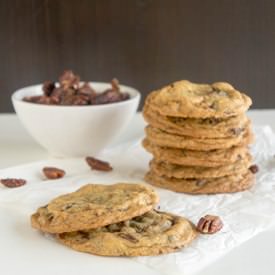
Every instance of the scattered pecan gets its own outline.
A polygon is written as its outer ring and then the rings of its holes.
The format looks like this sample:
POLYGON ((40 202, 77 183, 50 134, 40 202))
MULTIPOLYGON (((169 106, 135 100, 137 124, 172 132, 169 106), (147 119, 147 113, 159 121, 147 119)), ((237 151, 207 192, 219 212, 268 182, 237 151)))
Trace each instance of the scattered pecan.
POLYGON ((46 179, 56 179, 64 177, 65 173, 65 171, 58 168, 52 167, 44 167, 43 170, 44 175, 48 178, 46 179))
POLYGON ((197 230, 202 233, 207 234, 213 234, 217 232, 222 229, 223 225, 223 223, 221 219, 217 216, 209 215, 207 215, 201 218, 200 219, 197 225, 197 230))
POLYGON ((92 169, 102 171, 107 171, 105 172, 109 171, 113 170, 113 169, 109 163, 92 157, 86 157, 86 161, 87 163, 92 169))
POLYGON ((0 182, 5 186, 9 188, 14 188, 19 187, 25 185, 27 181, 23 179, 9 178, 5 178, 7 179, 1 179, 0 182))
POLYGON ((254 164, 255 165, 251 165, 249 168, 250 171, 254 174, 256 174, 259 170, 259 169, 258 165, 254 164))

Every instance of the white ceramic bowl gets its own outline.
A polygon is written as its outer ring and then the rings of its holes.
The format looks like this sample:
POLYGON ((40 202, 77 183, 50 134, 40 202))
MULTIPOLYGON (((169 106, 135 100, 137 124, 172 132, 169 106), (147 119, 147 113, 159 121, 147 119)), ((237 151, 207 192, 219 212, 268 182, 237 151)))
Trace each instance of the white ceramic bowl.
MULTIPOLYGON (((124 85, 120 85, 122 91, 130 93, 130 99, 120 102, 101 105, 75 106, 67 106, 45 105, 26 102, 21 100, 24 96, 42 95, 42 85, 34 85, 17 90, 12 96, 12 100, 14 108, 20 120, 29 132, 38 143, 48 150, 51 155, 59 157, 81 157, 90 155, 95 156, 101 151, 122 132, 130 121, 137 110, 140 99, 140 93, 133 88, 124 85)), ((91 82, 92 87, 99 93, 111 87, 109 83, 91 82)))

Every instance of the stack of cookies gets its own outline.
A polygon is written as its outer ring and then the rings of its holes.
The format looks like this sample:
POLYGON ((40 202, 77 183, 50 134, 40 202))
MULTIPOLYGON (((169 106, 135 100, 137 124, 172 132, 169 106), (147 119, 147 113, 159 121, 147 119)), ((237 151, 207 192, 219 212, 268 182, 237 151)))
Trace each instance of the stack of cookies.
POLYGON ((144 118, 149 124, 145 129, 146 137, 143 141, 143 147, 154 156, 150 163, 150 170, 145 177, 146 181, 156 186, 180 192, 198 194, 230 193, 248 189, 254 181, 253 169, 249 169, 251 166, 252 158, 249 152, 248 146, 253 140, 250 121, 245 114, 252 102, 248 96, 234 89, 230 84, 222 82, 211 84, 197 84, 185 80, 174 83, 159 90, 150 93, 146 100, 143 112, 144 118))
POLYGON ((53 234, 61 243, 78 251, 90 253, 97 255, 110 256, 137 256, 154 255, 171 252, 175 251, 189 244, 197 235, 197 231, 191 222, 184 218, 171 214, 154 210, 159 198, 152 188, 138 184, 133 184, 121 183, 112 185, 89 184, 82 187, 77 191, 57 197, 51 201, 45 206, 41 207, 31 216, 31 223, 33 227, 47 233, 53 234))

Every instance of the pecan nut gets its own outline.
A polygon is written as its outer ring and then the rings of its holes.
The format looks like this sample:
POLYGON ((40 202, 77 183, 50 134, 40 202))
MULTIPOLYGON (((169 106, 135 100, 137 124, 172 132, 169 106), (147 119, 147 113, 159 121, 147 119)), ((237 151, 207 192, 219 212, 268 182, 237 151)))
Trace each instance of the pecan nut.
POLYGON ((200 219, 197 225, 197 229, 200 233, 207 234, 213 234, 217 232, 222 229, 223 225, 223 223, 219 216, 207 215, 201 218, 200 219))
POLYGON ((51 105, 67 105, 71 106, 82 105, 92 105, 105 104, 117 102, 124 101, 130 98, 129 94, 125 92, 121 92, 119 82, 116 78, 111 81, 111 88, 107 89, 101 93, 97 93, 91 86, 88 82, 81 84, 79 76, 74 74, 71 70, 67 70, 59 77, 59 83, 56 87, 55 82, 47 81, 42 85, 43 95, 35 96, 27 96, 23 98, 24 101, 32 103, 51 105))
POLYGON ((114 78, 111 80, 111 85, 113 90, 118 91, 120 91, 120 88, 118 79, 114 78))
POLYGON ((43 172, 47 179, 57 179, 61 178, 65 176, 65 171, 61 169, 53 167, 44 167, 43 170, 43 172))
POLYGON ((42 89, 44 93, 45 96, 50 96, 55 88, 55 83, 51 81, 45 81, 43 84, 42 89))
POLYGON ((27 181, 23 179, 9 178, 5 178, 7 179, 1 179, 0 182, 5 186, 9 188, 14 188, 19 187, 25 185, 27 181))
POLYGON ((87 163, 92 169, 102 171, 107 171, 105 172, 109 171, 113 170, 113 169, 109 163, 95 158, 93 157, 86 157, 86 161, 87 163))
POLYGON ((60 76, 59 80, 60 84, 65 90, 69 88, 78 88, 79 86, 80 78, 79 76, 74 74, 71 70, 65 70, 61 76, 60 76))

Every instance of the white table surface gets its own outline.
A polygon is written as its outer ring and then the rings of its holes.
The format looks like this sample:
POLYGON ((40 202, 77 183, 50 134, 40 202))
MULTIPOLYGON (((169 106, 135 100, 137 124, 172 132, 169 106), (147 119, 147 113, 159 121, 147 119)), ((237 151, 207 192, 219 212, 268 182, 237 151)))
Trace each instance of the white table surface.
MULTIPOLYGON (((268 275, 275 275, 275 262, 273 258, 275 254, 275 228, 262 233, 238 247, 234 249, 198 274, 199 275, 242 275, 246 274, 253 275, 263 274, 268 275)), ((20 123, 15 114, 0 114, 0 169, 45 159, 49 157, 46 151, 33 140, 20 123)), ((275 132, 275 110, 251 110, 249 115, 255 125, 270 125, 275 132)), ((93 275, 110 274, 116 274, 117 270, 121 274, 122 270, 128 274, 156 275, 157 273, 148 268, 137 264, 138 270, 130 270, 126 260, 124 267, 116 267, 116 273, 103 265, 97 270, 101 270, 100 274, 93 273, 93 275), (112 271, 109 274, 108 270, 112 271)), ((141 116, 137 115, 134 119, 135 128, 129 128, 130 135, 134 137, 139 135, 144 127, 144 123, 141 116)))

